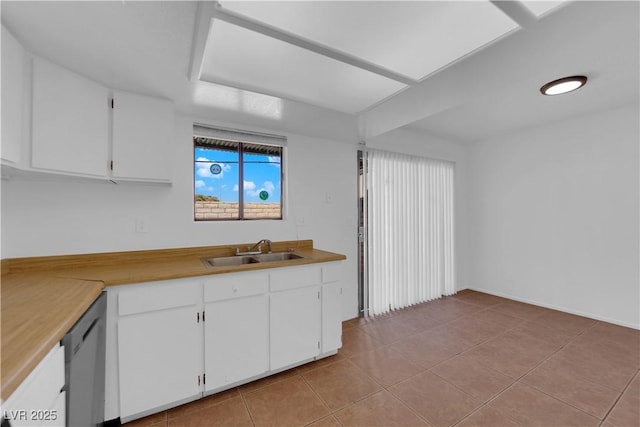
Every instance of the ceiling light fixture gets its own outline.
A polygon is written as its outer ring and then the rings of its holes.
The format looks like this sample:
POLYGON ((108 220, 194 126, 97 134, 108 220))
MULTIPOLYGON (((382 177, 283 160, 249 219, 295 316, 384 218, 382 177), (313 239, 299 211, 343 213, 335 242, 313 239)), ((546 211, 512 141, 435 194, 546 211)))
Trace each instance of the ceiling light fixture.
POLYGON ((573 76, 559 79, 552 81, 544 85, 540 88, 540 92, 544 95, 555 95, 562 94, 573 91, 585 85, 588 77, 582 76, 573 76))

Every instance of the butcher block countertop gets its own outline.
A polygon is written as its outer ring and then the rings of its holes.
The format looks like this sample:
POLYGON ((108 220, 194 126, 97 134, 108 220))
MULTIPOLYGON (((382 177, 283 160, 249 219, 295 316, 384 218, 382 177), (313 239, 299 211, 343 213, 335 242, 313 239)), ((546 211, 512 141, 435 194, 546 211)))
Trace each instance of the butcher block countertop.
POLYGON ((102 292, 104 286, 101 282, 91 281, 62 279, 39 274, 10 274, 2 276, 1 289, 1 395, 3 403, 33 369, 76 322, 102 292))
POLYGON ((272 262, 210 268, 204 265, 202 258, 233 256, 238 246, 242 252, 254 243, 243 243, 231 245, 77 255, 7 259, 2 261, 1 296, 1 397, 4 402, 48 352, 66 333, 107 286, 120 285, 243 271, 344 260, 345 255, 314 249, 312 240, 272 242, 272 252, 295 252, 304 258, 272 262))

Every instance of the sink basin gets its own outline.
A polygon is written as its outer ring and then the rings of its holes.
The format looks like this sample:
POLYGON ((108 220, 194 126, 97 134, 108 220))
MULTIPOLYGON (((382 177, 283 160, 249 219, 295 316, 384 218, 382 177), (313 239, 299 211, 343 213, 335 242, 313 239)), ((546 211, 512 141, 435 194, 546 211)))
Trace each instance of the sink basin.
POLYGON ((206 267, 234 266, 256 263, 260 262, 252 256, 232 256, 230 257, 226 257, 204 258, 202 260, 206 267))
POLYGON ((254 257, 260 261, 258 262, 271 262, 287 260, 298 259, 304 258, 303 256, 290 252, 284 252, 280 253, 274 253, 257 255, 254 257))
POLYGON ((275 253, 255 255, 234 256, 224 257, 202 258, 202 261, 206 267, 239 266, 247 264, 263 263, 299 259, 304 258, 303 256, 290 252, 282 252, 280 253, 275 253))

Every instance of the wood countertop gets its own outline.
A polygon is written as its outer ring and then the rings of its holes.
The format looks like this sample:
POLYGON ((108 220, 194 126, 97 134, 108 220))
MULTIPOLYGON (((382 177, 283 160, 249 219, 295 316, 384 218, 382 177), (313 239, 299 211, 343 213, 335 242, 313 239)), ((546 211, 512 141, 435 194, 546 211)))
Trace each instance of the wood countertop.
POLYGON ((120 285, 253 270, 344 260, 346 256, 313 248, 312 240, 273 242, 272 247, 273 252, 294 252, 304 257, 299 259, 236 266, 206 267, 201 258, 234 256, 236 246, 243 249, 253 244, 244 244, 95 254, 8 259, 2 261, 1 297, 1 397, 4 402, 47 353, 66 333, 100 294, 105 286, 120 285))
POLYGON ((3 403, 51 349, 68 331, 102 292, 104 285, 100 282, 57 278, 39 274, 8 274, 2 276, 1 289, 1 395, 3 403))

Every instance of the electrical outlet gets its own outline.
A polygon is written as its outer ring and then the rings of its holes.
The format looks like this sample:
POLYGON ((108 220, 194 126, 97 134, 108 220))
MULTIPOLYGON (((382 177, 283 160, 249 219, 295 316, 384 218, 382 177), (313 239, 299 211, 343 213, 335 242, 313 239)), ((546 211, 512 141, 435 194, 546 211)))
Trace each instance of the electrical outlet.
POLYGON ((137 217, 135 221, 135 231, 138 233, 148 233, 149 231, 149 222, 147 218, 141 217, 137 217))

